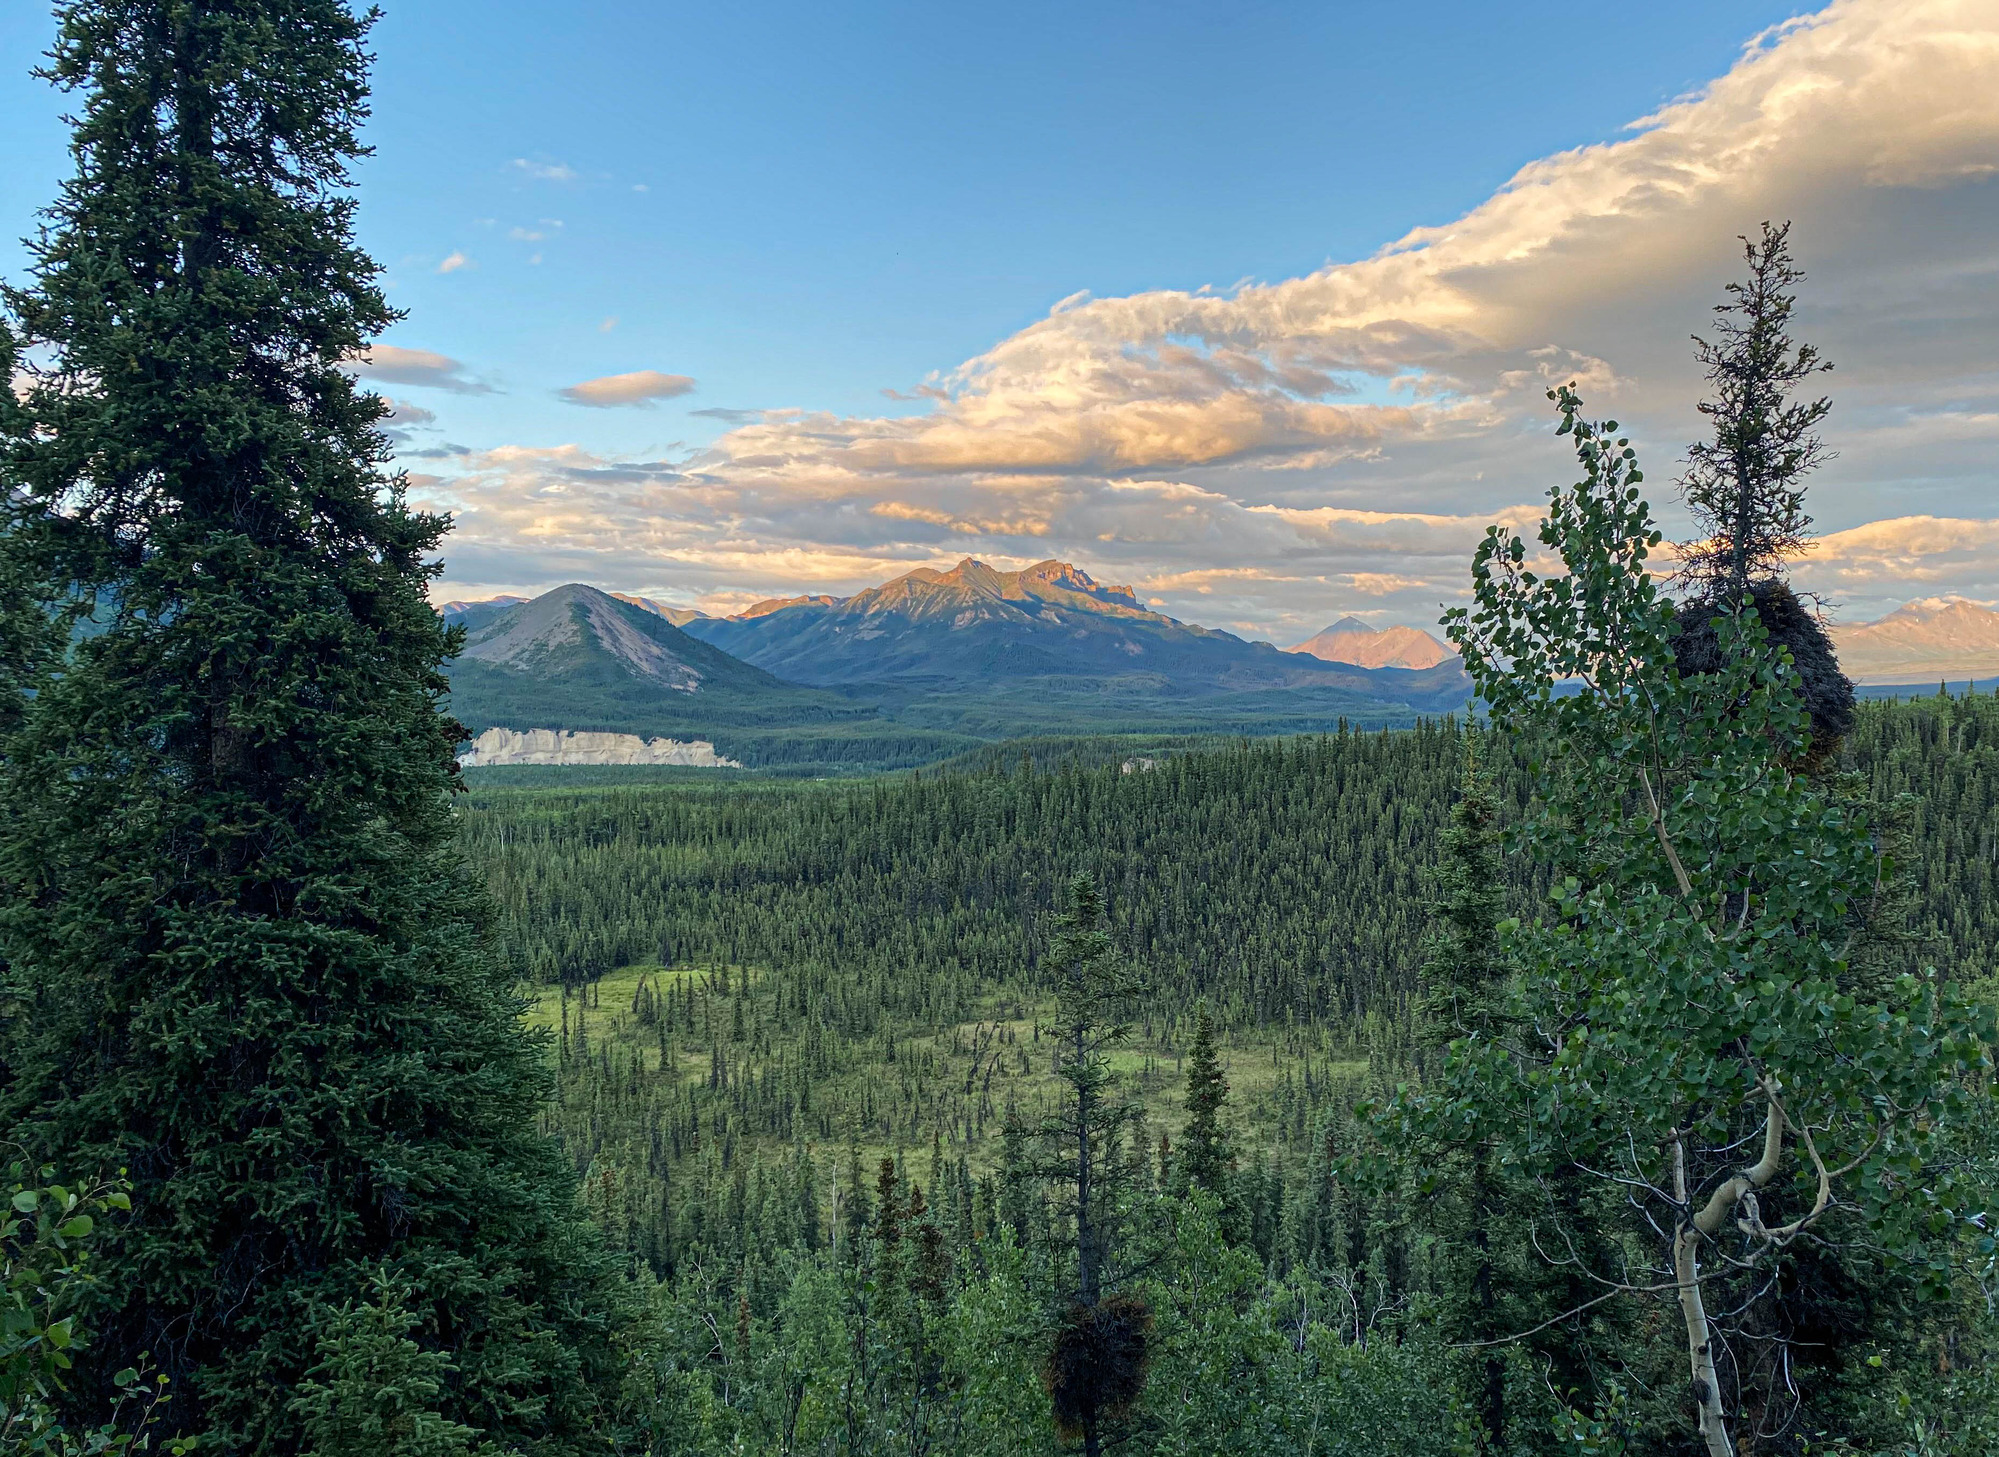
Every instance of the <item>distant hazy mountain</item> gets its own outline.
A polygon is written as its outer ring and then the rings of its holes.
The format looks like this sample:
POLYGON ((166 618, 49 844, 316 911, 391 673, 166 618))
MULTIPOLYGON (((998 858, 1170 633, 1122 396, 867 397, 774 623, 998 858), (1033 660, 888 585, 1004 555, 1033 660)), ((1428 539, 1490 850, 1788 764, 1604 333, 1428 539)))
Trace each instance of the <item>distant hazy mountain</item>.
MULTIPOLYGON (((448 621, 461 623, 472 629, 482 626, 507 608, 527 602, 532 599, 516 595, 501 595, 488 599, 447 601, 436 610, 448 621)), ((697 609, 677 607, 649 598, 620 592, 605 592, 608 596, 662 618, 676 626, 707 615, 697 609)))
POLYGON ((690 621, 705 618, 708 614, 692 608, 676 607, 645 597, 610 591, 609 596, 663 618, 677 627, 690 621))
POLYGON ((1844 671, 1859 684, 1932 684, 1944 680, 1961 681, 1999 675, 1999 612, 1959 599, 1928 599, 1910 603, 1872 623, 1834 626, 1830 632, 1844 671))
POLYGON ((1424 630, 1400 625, 1379 631, 1353 616, 1344 617, 1311 638, 1285 651, 1310 655, 1323 660, 1371 668, 1393 667, 1419 670, 1433 668, 1455 656, 1448 646, 1424 630))
POLYGON ((830 595, 820 594, 762 600, 741 612, 733 615, 732 620, 747 620, 765 616, 791 607, 810 606, 831 606, 842 600, 830 595))
POLYGON ((475 631, 512 608, 528 601, 526 597, 507 595, 476 601, 455 600, 445 603, 437 610, 447 623, 464 627, 469 632, 475 631))
POLYGON ((448 601, 437 609, 440 615, 447 619, 457 619, 476 609, 501 609, 528 601, 527 597, 516 595, 502 595, 489 599, 448 601))
POLYGON ((1285 689, 1343 690, 1360 700, 1407 703, 1463 695, 1461 676, 1447 672, 1425 681, 1408 674, 1391 679, 1175 620, 1142 606, 1129 587, 1101 584, 1071 564, 1050 560, 1013 573, 967 558, 950 571, 919 569, 847 598, 811 597, 763 604, 735 617, 690 622, 687 631, 785 679, 823 685, 922 685, 932 689, 981 690, 1033 680, 1049 691, 1115 684, 1122 695, 1143 692, 1173 699, 1285 689))

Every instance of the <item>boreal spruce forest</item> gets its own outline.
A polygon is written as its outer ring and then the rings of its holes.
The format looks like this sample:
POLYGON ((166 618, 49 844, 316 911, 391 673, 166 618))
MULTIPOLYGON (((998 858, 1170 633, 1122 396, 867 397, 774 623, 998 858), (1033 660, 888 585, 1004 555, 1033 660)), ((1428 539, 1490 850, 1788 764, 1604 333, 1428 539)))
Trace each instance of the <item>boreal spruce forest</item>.
POLYGON ((312 1457, 1108 1454, 1853 1454, 1974 1457, 1999 1450, 1999 1131, 1992 1090, 1999 907, 1999 699, 1971 692, 1857 702, 1813 605, 1788 585, 1828 406, 1791 314, 1805 281, 1783 224, 1753 232, 1699 350, 1713 430, 1678 483, 1699 539, 1668 544, 1635 446, 1570 387, 1549 392, 1545 520, 1528 539, 1492 527, 1444 624, 1476 692, 1460 714, 1256 739, 1075 736, 996 743, 926 767, 827 780, 648 768, 461 769, 444 667, 464 638, 429 603, 450 523, 410 504, 381 431, 387 405, 341 368, 396 318, 353 234, 372 19, 341 0, 68 0, 45 74, 69 96, 74 164, 0 319, 0 732, 0 1100, 11 1200, 0 1216, 0 1453, 308 1454, 312 1457))

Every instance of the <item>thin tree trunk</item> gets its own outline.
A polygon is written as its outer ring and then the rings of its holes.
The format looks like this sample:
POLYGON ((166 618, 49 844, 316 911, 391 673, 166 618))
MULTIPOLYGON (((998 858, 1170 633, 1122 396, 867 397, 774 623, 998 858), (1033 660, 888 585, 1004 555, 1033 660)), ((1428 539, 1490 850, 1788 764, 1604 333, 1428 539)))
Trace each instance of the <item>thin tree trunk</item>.
POLYGON ((1691 1208, 1686 1166, 1685 1134, 1675 1133, 1672 1139, 1674 1195, 1682 1210, 1673 1239, 1674 1275, 1686 1329, 1694 1395, 1699 1415, 1699 1427, 1710 1457, 1734 1457, 1713 1356, 1712 1333, 1701 1289, 1698 1255, 1699 1241, 1714 1235, 1743 1196, 1768 1184, 1780 1164, 1787 1118, 1778 1100, 1780 1086, 1772 1076, 1764 1075, 1762 1085, 1767 1105, 1762 1154, 1755 1165, 1740 1170, 1715 1189, 1699 1212, 1691 1208))
MULTIPOLYGON (((1090 1132, 1093 1113, 1093 1100, 1087 1088, 1079 1081, 1077 1127, 1078 1149, 1077 1188, 1078 1298, 1083 1307, 1093 1307, 1098 1301, 1098 1280, 1096 1234, 1091 1217, 1093 1162, 1090 1132)), ((1079 1030, 1076 1040, 1076 1066, 1082 1068, 1084 1056, 1083 1039, 1079 1030)))
MULTIPOLYGON (((1472 1231, 1472 1244, 1478 1252, 1478 1262, 1474 1277, 1474 1295, 1481 1316, 1479 1336, 1482 1341, 1492 1339, 1497 1333, 1490 1238, 1487 1222, 1489 1211, 1481 1207, 1478 1226, 1472 1231)), ((1503 1359, 1494 1351, 1488 1353, 1484 1365, 1484 1385, 1480 1416, 1492 1451, 1502 1450, 1504 1441, 1505 1411, 1505 1369, 1503 1359)))
POLYGON ((1734 1457, 1734 1449, 1727 1430, 1712 1349, 1712 1337, 1701 1289, 1698 1265, 1698 1232, 1685 1222, 1676 1231, 1674 1243, 1674 1267, 1680 1303, 1686 1327, 1694 1398, 1697 1406, 1700 1431, 1710 1457, 1734 1457))

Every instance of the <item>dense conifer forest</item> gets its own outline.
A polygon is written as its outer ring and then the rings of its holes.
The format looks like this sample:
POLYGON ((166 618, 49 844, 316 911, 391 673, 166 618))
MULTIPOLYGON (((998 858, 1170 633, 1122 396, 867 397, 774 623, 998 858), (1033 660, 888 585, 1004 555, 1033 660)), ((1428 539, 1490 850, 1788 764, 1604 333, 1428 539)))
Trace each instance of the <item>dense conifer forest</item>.
MULTIPOLYGON (((1046 966, 1064 884, 1081 871, 1103 888, 1108 932, 1143 982, 1117 1062, 1137 1111, 1128 1153, 1148 1189, 1180 1179, 1197 1016, 1211 1014, 1223 1058, 1230 1170, 1212 1211, 1251 1286, 1309 1324, 1341 1309, 1347 1337, 1469 1369, 1444 1340, 1460 1317, 1462 1208, 1423 1194, 1409 1169, 1384 1177, 1357 1156, 1372 1140, 1354 1106, 1435 1069, 1422 1011, 1445 839, 1470 737, 1483 739, 1495 798, 1517 817, 1527 779, 1500 742, 1446 720, 1414 729, 1208 746, 1153 759, 1033 760, 856 782, 511 787, 489 774, 462 804, 461 843, 496 891, 501 954, 529 989, 561 1075, 548 1123, 576 1167, 592 1218, 689 1322, 737 1320, 748 1351, 782 1350, 801 1269, 839 1273, 841 1239, 867 1244, 884 1158, 903 1189, 920 1191, 940 1259, 967 1293, 1003 1238, 1027 1260, 1039 1234, 1009 1199, 1023 1131, 1053 1107, 1055 994, 1046 966)), ((1999 927, 1999 699, 1941 696, 1860 707, 1838 771, 1884 810, 1902 839, 1894 932, 1881 952, 1898 972, 1930 962, 1965 980, 1985 979, 1999 927)), ((1519 1352, 1501 1363, 1546 1438, 1568 1392, 1548 1371, 1566 1371, 1582 1388, 1610 1346, 1627 1366, 1633 1329, 1577 1319, 1542 1346, 1539 1377, 1519 1352)), ((1579 1292, 1514 1252, 1518 1330, 1579 1292)), ((1505 856, 1499 899, 1517 915, 1546 893, 1546 877, 1505 856)), ((756 1431, 766 1394, 722 1385, 711 1420, 756 1431)), ((1969 1338, 1946 1317, 1901 1328, 1905 1360, 1969 1338)), ((1890 1385, 1862 1360, 1841 1374, 1881 1402, 1890 1385)), ((1640 1375, 1668 1382, 1670 1345, 1640 1375)))

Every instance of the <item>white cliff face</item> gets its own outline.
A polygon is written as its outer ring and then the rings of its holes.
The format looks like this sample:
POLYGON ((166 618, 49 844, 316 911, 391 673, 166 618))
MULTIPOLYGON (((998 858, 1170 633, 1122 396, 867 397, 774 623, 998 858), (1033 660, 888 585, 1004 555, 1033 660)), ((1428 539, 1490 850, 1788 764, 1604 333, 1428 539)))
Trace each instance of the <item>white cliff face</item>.
POLYGON ((739 762, 718 756, 712 742, 704 740, 681 741, 661 738, 646 741, 632 734, 541 729, 521 731, 498 727, 489 729, 473 740, 470 750, 459 755, 459 764, 470 768, 516 765, 670 765, 712 768, 740 768, 739 762))

